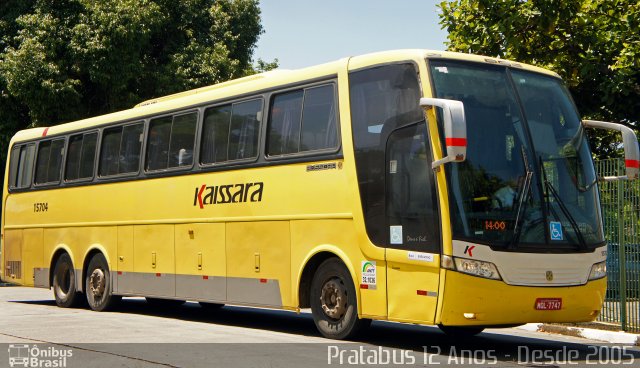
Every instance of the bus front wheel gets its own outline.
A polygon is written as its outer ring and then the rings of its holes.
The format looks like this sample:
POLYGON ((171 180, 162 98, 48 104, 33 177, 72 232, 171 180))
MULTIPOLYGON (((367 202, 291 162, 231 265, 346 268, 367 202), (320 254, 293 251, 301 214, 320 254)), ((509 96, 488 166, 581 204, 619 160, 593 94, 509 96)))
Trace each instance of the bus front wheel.
POLYGON ((313 278, 310 291, 312 315, 317 328, 324 337, 334 339, 345 339, 352 338, 369 325, 371 320, 358 318, 357 311, 357 301, 356 292, 353 281, 349 272, 341 261, 336 258, 331 258, 324 261, 319 267, 313 278))
POLYGON ((60 307, 69 308, 77 305, 80 298, 77 291, 76 282, 75 271, 70 257, 67 253, 63 253, 57 260, 54 268, 53 279, 53 288, 56 304, 60 307))
POLYGON ((90 261, 87 270, 85 282, 85 292, 87 297, 87 301, 91 309, 95 311, 105 311, 113 308, 117 302, 121 299, 119 296, 112 295, 112 284, 109 270, 107 262, 102 254, 98 253, 93 256, 90 261))

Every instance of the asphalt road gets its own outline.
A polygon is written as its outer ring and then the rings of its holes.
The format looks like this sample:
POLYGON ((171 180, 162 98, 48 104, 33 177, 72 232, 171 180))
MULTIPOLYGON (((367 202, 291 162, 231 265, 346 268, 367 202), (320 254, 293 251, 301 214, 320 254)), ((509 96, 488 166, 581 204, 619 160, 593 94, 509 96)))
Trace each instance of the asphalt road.
POLYGON ((337 365, 359 367, 386 366, 432 366, 436 365, 518 367, 576 367, 608 364, 640 367, 640 348, 606 344, 579 338, 513 329, 490 329, 472 339, 454 342, 434 327, 397 324, 389 322, 375 322, 359 341, 347 342, 328 340, 320 337, 309 314, 228 306, 216 311, 207 310, 194 303, 171 309, 152 308, 141 298, 126 298, 115 312, 96 313, 85 308, 65 309, 56 307, 50 290, 16 287, 0 287, 0 367, 12 364, 17 367, 28 361, 30 366, 87 367, 322 367, 337 365))

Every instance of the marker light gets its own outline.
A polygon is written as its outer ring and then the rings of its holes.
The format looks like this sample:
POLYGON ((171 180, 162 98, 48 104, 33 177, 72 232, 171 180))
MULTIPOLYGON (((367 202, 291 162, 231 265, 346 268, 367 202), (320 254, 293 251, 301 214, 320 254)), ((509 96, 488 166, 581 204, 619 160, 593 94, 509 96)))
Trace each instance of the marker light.
POLYGON ((589 279, 589 280, 593 280, 600 279, 606 276, 606 262, 601 262, 593 265, 590 272, 589 279))
POLYGON ((475 260, 460 258, 455 257, 456 270, 460 272, 472 275, 490 279, 501 280, 501 278, 496 267, 493 263, 475 260))

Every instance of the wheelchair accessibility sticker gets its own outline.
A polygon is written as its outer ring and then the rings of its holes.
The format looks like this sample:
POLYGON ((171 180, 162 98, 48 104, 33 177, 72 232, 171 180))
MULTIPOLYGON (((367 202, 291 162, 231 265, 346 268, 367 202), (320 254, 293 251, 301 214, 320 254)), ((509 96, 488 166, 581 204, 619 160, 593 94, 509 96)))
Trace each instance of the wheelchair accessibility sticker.
POLYGON ((550 222, 550 232, 551 240, 557 240, 562 241, 563 239, 563 235, 562 226, 560 222, 552 222, 554 221, 550 222))

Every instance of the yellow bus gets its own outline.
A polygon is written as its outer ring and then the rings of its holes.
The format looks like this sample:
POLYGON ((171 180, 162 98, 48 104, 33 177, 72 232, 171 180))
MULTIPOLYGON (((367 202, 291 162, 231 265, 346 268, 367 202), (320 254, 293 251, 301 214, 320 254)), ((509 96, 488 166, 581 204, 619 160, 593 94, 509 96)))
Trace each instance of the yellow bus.
POLYGON ((623 131, 628 180, 637 178, 639 153, 634 133, 620 125, 581 120, 558 74, 525 64, 480 56, 422 50, 399 50, 352 57, 306 69, 272 71, 145 102, 128 110, 66 124, 17 132, 11 141, 4 183, 2 226, 2 280, 16 284, 53 289, 56 302, 61 307, 75 306, 83 297, 96 312, 111 309, 122 296, 144 296, 152 303, 178 304, 190 299, 210 308, 227 304, 299 311, 308 307, 322 336, 339 339, 352 337, 373 319, 440 326, 447 334, 472 335, 489 326, 506 327, 532 322, 577 322, 594 320, 601 308, 606 286, 606 254, 597 182, 624 178, 597 178, 584 130, 585 126, 623 131))

